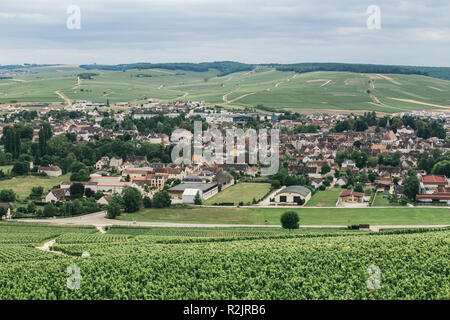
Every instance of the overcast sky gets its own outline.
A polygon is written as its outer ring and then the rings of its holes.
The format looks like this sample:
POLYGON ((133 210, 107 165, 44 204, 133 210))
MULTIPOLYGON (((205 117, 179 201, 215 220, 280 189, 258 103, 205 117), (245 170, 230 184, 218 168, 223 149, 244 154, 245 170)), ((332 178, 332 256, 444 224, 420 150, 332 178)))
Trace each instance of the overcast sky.
POLYGON ((0 0, 0 64, 43 63, 63 63, 78 64, 87 63, 110 64, 140 62, 195 62, 229 60, 252 63, 337 62, 439 66, 450 66, 450 0, 444 0, 312 0, 106 0, 0 0), (81 28, 73 30, 67 29, 67 8, 71 5, 78 5, 81 11, 81 28), (377 5, 381 11, 381 29, 368 29, 366 23, 369 16, 366 12, 369 5, 377 5))

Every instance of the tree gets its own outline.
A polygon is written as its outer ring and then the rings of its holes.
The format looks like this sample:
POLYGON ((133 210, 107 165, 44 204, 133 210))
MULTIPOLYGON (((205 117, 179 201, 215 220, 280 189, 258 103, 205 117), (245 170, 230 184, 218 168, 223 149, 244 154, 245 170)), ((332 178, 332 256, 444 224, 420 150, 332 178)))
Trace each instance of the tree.
POLYGON ((74 183, 70 186, 69 191, 70 189, 70 195, 72 199, 78 199, 82 197, 85 191, 85 188, 83 184, 81 183, 74 183))
POLYGON ((320 171, 321 174, 326 174, 330 172, 331 171, 331 167, 327 164, 324 164, 321 169, 321 173, 320 171))
POLYGON ((144 196, 146 197, 143 197, 143 204, 144 208, 151 208, 152 206, 152 201, 148 196, 144 196))
POLYGON ((282 226, 284 229, 288 229, 290 231, 294 229, 298 229, 299 227, 299 220, 300 220, 297 213, 294 211, 286 211, 288 212, 284 212, 281 217, 281 222, 282 226))
POLYGON ((445 175, 448 179, 450 176, 450 160, 445 160, 437 162, 434 166, 431 172, 433 174, 441 175, 445 175))
POLYGON ((166 190, 162 190, 157 192, 156 192, 153 197, 152 202, 153 207, 158 208, 162 208, 170 206, 171 202, 170 196, 166 190))
POLYGON ((113 219, 118 216, 120 215, 122 207, 122 199, 119 197, 121 196, 115 195, 109 202, 107 208, 107 218, 109 218, 113 219))
POLYGON ((194 204, 197 205, 201 205, 202 203, 202 199, 201 199, 199 191, 198 190, 194 198, 194 204))
POLYGON ((356 192, 360 192, 360 193, 364 192, 363 187, 363 185, 361 184, 356 184, 354 190, 356 192))
POLYGON ((16 196, 15 192, 12 189, 6 190, 5 189, 0 191, 0 201, 3 202, 13 202, 16 200, 16 196))
POLYGON ((43 195, 44 189, 42 186, 34 186, 36 187, 32 187, 30 196, 33 197, 39 197, 43 195))
POLYGON ((122 192, 122 196, 124 208, 126 213, 132 213, 138 211, 142 205, 142 197, 138 189, 137 189, 133 187, 126 187, 122 192))
POLYGON ((24 175, 28 174, 30 167, 30 166, 29 162, 24 161, 22 162, 19 161, 15 163, 11 171, 16 175, 24 175))
POLYGON ((57 216, 56 215, 58 214, 58 210, 56 206, 54 204, 50 203, 49 203, 44 206, 44 209, 43 213, 45 217, 57 216))
POLYGON ((271 185, 272 189, 279 189, 281 185, 280 181, 278 180, 272 180, 271 185))
POLYGON ((413 175, 409 175, 404 181, 403 184, 404 188, 403 192, 405 196, 409 199, 413 201, 415 201, 417 193, 418 194, 419 193, 420 185, 419 181, 417 177, 413 175))

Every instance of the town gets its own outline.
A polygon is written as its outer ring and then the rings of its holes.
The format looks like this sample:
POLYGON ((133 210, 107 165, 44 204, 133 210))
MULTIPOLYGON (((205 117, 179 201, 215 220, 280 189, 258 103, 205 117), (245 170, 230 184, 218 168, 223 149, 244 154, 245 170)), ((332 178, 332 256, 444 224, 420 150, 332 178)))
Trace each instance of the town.
POLYGON ((262 106, 254 109, 228 110, 220 106, 208 106, 202 101, 179 102, 161 105, 158 100, 148 99, 148 103, 138 104, 118 103, 114 105, 77 101, 68 110, 47 106, 36 108, 17 105, 5 106, 1 125, 2 132, 0 160, 2 219, 42 216, 64 216, 106 210, 112 219, 124 212, 134 212, 143 207, 159 208, 177 205, 243 206, 269 207, 294 206, 355 207, 389 206, 450 206, 450 114, 443 112, 425 112, 413 111, 379 117, 374 111, 362 114, 303 114, 287 112, 264 112, 262 106), (238 152, 235 148, 231 156, 237 160, 232 163, 212 164, 193 157, 191 164, 171 162, 170 151, 184 138, 192 139, 194 122, 199 120, 203 127, 224 131, 228 129, 279 129, 279 171, 271 176, 261 175, 261 164, 249 163, 249 142, 247 137, 245 148, 245 162, 238 163, 238 152), (36 182, 26 195, 19 195, 12 189, 7 188, 9 179, 26 175, 33 179, 47 177, 62 180, 46 188, 36 182), (234 189, 261 185, 266 186, 251 199, 230 199, 224 195, 234 189), (184 129, 183 135, 171 134, 177 129, 184 129))

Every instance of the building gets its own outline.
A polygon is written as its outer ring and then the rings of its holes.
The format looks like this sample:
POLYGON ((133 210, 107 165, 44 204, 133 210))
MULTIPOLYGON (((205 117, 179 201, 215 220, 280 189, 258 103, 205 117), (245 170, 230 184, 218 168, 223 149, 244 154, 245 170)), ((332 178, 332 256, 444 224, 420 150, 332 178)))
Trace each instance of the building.
POLYGON ((196 183, 191 182, 187 183, 182 183, 175 186, 167 190, 170 196, 175 199, 181 199, 183 198, 183 194, 186 189, 197 189, 201 191, 202 191, 202 199, 205 200, 209 198, 218 192, 218 185, 215 183, 196 183))
POLYGON ((182 202, 188 204, 194 204, 195 202, 195 198, 197 194, 197 192, 202 200, 203 200, 203 195, 202 190, 198 189, 194 189, 188 188, 189 189, 185 189, 182 195, 182 202))
POLYGON ((365 202, 365 198, 363 193, 356 192, 352 190, 343 190, 340 194, 338 198, 338 205, 343 206, 366 206, 369 204, 365 202))
POLYGON ((423 194, 432 194, 436 192, 438 188, 447 187, 449 184, 447 178, 443 175, 422 175, 419 177, 420 187, 420 193, 423 194))
POLYGON ((48 167, 39 166, 38 168, 38 172, 41 173, 46 173, 48 177, 49 176, 53 177, 57 177, 62 175, 62 171, 58 166, 54 166, 48 167))
POLYGON ((50 191, 43 200, 44 203, 49 203, 53 202, 64 201, 66 197, 70 196, 70 192, 69 189, 65 189, 59 188, 60 189, 55 189, 50 191))
POLYGON ((304 205, 311 197, 311 190, 303 186, 297 185, 293 185, 295 186, 290 186, 283 189, 276 194, 274 198, 274 203, 284 205, 304 205))
POLYGON ((430 204, 445 205, 449 206, 450 204, 450 187, 440 187, 436 189, 434 193, 430 194, 421 194, 416 196, 416 199, 420 202, 430 204))

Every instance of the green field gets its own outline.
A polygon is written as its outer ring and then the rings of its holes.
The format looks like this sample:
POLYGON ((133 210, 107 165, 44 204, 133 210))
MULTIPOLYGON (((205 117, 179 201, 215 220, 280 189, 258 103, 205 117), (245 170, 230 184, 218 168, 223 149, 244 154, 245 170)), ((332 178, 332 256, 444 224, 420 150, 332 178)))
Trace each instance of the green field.
POLYGON ((298 299, 311 300, 346 299, 350 300, 407 299, 448 299, 450 291, 448 256, 444 254, 450 243, 449 230, 411 230, 377 233, 346 230, 303 230, 290 233, 279 228, 213 229, 172 228, 114 227, 102 235, 92 227, 67 227, 25 223, 0 223, 0 300, 30 299, 34 300, 81 299, 85 300, 162 299, 262 299, 271 300, 298 299), (56 243, 47 251, 38 250, 35 243, 55 239, 56 243), (374 268, 379 271, 376 281, 372 281, 374 268), (81 254, 88 252, 90 257, 80 259, 81 254), (6 238, 14 233, 14 242, 6 238))
POLYGON ((283 212, 292 210, 297 211, 301 220, 299 224, 308 225, 347 225, 356 224, 395 225, 450 224, 450 210, 447 208, 378 208, 301 208, 297 209, 277 208, 226 208, 222 207, 218 208, 211 207, 195 208, 188 207, 184 208, 152 209, 145 209, 133 214, 124 214, 117 218, 121 220, 134 221, 192 223, 227 224, 252 224, 261 225, 265 224, 266 219, 268 224, 280 225, 280 217, 283 212))
POLYGON ((29 176, 20 176, 5 180, 0 180, 0 189, 12 189, 18 196, 20 200, 22 200, 29 196, 33 187, 40 186, 44 187, 44 196, 52 187, 60 184, 61 182, 70 180, 70 174, 66 174, 58 177, 51 177, 29 176))
POLYGON ((317 191, 306 204, 307 207, 313 207, 311 206, 318 207, 335 207, 338 199, 339 194, 341 193, 343 189, 337 188, 332 188, 334 189, 329 189, 322 191, 317 191))
POLYGON ((237 206, 241 201, 245 204, 252 203, 253 199, 257 201, 269 192, 271 184, 267 183, 238 183, 227 188, 223 190, 219 193, 210 198, 203 203, 206 205, 211 205, 215 203, 233 203, 237 206))
POLYGON ((18 76, 13 80, 0 80, 0 103, 16 102, 65 102, 61 96, 71 100, 90 100, 94 102, 105 103, 108 98, 111 103, 129 101, 142 101, 148 98, 155 98, 163 101, 186 100, 203 100, 210 104, 241 107, 249 106, 254 107, 259 104, 276 109, 290 109, 304 111, 313 111, 319 109, 330 112, 342 112, 368 110, 391 113, 416 109, 448 109, 450 105, 450 81, 417 75, 387 74, 383 75, 342 72, 313 72, 300 74, 277 71, 272 68, 260 66, 249 72, 239 72, 217 78, 218 71, 213 69, 207 72, 198 72, 160 69, 115 71, 91 70, 99 75, 90 80, 82 80, 78 84, 77 75, 87 71, 77 67, 66 68, 62 67, 46 67, 32 68, 33 74, 18 76), (136 77, 139 75, 151 75, 151 77, 136 77))

